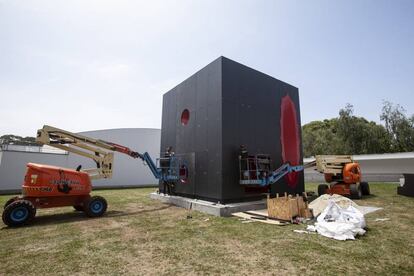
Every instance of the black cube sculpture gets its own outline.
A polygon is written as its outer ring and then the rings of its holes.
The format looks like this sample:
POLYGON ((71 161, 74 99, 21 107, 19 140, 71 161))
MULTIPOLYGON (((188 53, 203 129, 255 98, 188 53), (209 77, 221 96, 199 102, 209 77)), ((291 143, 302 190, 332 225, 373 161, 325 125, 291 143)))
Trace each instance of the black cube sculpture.
MULTIPOLYGON (((165 151, 168 146, 172 146, 177 156, 182 156, 188 168, 188 180, 175 184, 175 194, 189 197, 224 203, 252 200, 262 196, 263 189, 241 186, 239 182, 239 167, 238 158, 240 145, 245 145, 251 154, 270 154, 273 170, 287 162, 293 165, 302 165, 302 148, 298 88, 224 57, 220 57, 163 95, 161 143, 161 151, 165 151)), ((295 194, 304 192, 304 181, 303 172, 289 174, 272 186, 271 193, 284 193, 295 194)), ((160 184, 161 192, 164 186, 160 184)))

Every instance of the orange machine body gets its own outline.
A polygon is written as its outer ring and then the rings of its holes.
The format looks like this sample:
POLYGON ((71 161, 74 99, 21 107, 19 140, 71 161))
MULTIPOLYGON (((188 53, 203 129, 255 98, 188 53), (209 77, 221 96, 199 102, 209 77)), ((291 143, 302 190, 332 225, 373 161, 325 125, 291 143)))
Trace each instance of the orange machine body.
POLYGON ((331 184, 326 188, 325 193, 334 194, 344 195, 349 196, 347 195, 352 195, 351 186, 355 184, 359 186, 362 179, 361 175, 362 175, 359 163, 354 162, 349 163, 343 165, 342 173, 337 174, 329 173, 324 173, 325 181, 331 184))
POLYGON ((361 170, 359 164, 354 162, 354 163, 346 163, 343 169, 343 177, 342 181, 347 184, 351 184, 358 183, 361 181, 361 170))
POLYGON ((52 166, 32 163, 28 163, 23 185, 23 197, 29 200, 37 207, 45 208, 52 207, 56 207, 81 204, 89 195, 92 189, 91 181, 89 175, 85 172, 52 166))
POLYGON ((334 175, 333 173, 326 173, 324 174, 325 180, 327 183, 336 182, 344 184, 353 184, 361 182, 361 171, 360 166, 358 163, 354 162, 353 163, 349 163, 345 164, 342 170, 342 173, 334 175))

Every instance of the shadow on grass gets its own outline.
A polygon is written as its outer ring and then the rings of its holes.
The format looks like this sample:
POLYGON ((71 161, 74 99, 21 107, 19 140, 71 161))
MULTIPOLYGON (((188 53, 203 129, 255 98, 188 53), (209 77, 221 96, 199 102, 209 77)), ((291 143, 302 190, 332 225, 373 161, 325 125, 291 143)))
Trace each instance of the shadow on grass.
POLYGON ((374 194, 369 194, 371 195, 363 195, 362 200, 367 199, 371 199, 379 197, 378 196, 374 194))
MULTIPOLYGON (((161 207, 152 209, 145 209, 137 211, 131 211, 133 212, 128 211, 110 210, 106 212, 104 216, 95 218, 88 217, 82 212, 76 211, 64 213, 56 214, 44 215, 35 217, 32 222, 28 224, 20 227, 32 227, 48 225, 55 225, 63 223, 84 221, 103 218, 108 217, 116 217, 131 216, 141 214, 154 212, 163 210, 172 207, 172 205, 166 205, 161 207)), ((0 230, 7 230, 14 228, 5 226, 0 230)))

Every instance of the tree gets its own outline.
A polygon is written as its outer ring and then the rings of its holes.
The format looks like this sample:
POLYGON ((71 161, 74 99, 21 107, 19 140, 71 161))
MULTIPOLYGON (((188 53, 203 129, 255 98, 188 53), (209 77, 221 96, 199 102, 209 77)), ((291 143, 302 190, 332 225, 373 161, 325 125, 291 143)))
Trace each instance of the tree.
POLYGON ((344 144, 345 152, 348 154, 358 154, 381 153, 388 152, 390 149, 390 140, 385 129, 382 125, 378 125, 374 122, 370 122, 362 117, 357 117, 353 115, 353 106, 348 103, 345 107, 339 111, 338 128, 338 135, 344 144))
POLYGON ((384 122, 386 130, 391 140, 391 150, 394 152, 401 152, 414 151, 414 115, 407 117, 405 109, 399 105, 394 105, 388 101, 384 101, 380 118, 384 122))
POLYGON ((354 116, 354 110, 352 104, 348 104, 339 111, 339 117, 328 120, 311 122, 303 126, 302 134, 303 138, 304 156, 307 157, 322 154, 330 154, 334 155, 341 154, 360 154, 381 153, 390 152, 391 148, 391 139, 385 127, 374 122, 368 122, 365 118, 354 116))
POLYGON ((39 145, 34 137, 23 137, 15 135, 9 134, 7 135, 0 136, 0 145, 4 144, 17 145, 33 146, 37 146, 39 145))
POLYGON ((328 120, 311 122, 303 126, 302 134, 303 140, 304 156, 306 157, 323 154, 343 154, 344 150, 342 144, 337 135, 337 118, 328 120))

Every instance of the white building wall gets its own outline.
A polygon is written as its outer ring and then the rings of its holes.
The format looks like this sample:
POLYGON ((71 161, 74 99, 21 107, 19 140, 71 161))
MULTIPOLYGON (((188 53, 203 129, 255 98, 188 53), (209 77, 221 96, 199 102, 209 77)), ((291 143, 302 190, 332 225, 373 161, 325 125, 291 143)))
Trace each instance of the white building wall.
POLYGON ((68 163, 68 154, 56 154, 16 151, 2 151, 0 157, 0 193, 20 191, 26 170, 26 164, 30 162, 32 163, 51 164, 58 166, 66 167, 68 163))
MULTIPOLYGON (((17 151, 0 151, 0 193, 15 192, 20 190, 26 170, 26 164, 30 162, 52 165, 75 169, 78 165, 82 165, 82 168, 95 168, 96 166, 94 162, 84 157, 73 154, 64 154, 17 151)), ((128 187, 147 186, 156 186, 158 182, 151 173, 148 167, 139 159, 134 159, 124 154, 119 153, 115 153, 114 158, 114 164, 113 177, 109 179, 94 180, 92 185, 96 188, 128 187)), ((129 129, 117 129, 90 131, 80 133, 86 136, 112 142, 126 146, 141 153, 148 151, 151 156, 154 160, 159 157, 161 133, 159 129, 147 129, 131 128, 129 129)))
MULTIPOLYGON (((408 152, 404 153, 375 154, 359 155, 353 155, 354 160, 360 164, 363 178, 364 181, 373 182, 399 182, 399 179, 403 177, 402 173, 414 173, 414 152, 408 152)), ((311 169, 305 169, 305 181, 310 182, 324 182, 324 175, 311 169)), ((305 163, 315 160, 312 158, 307 158, 303 161, 305 163)))

